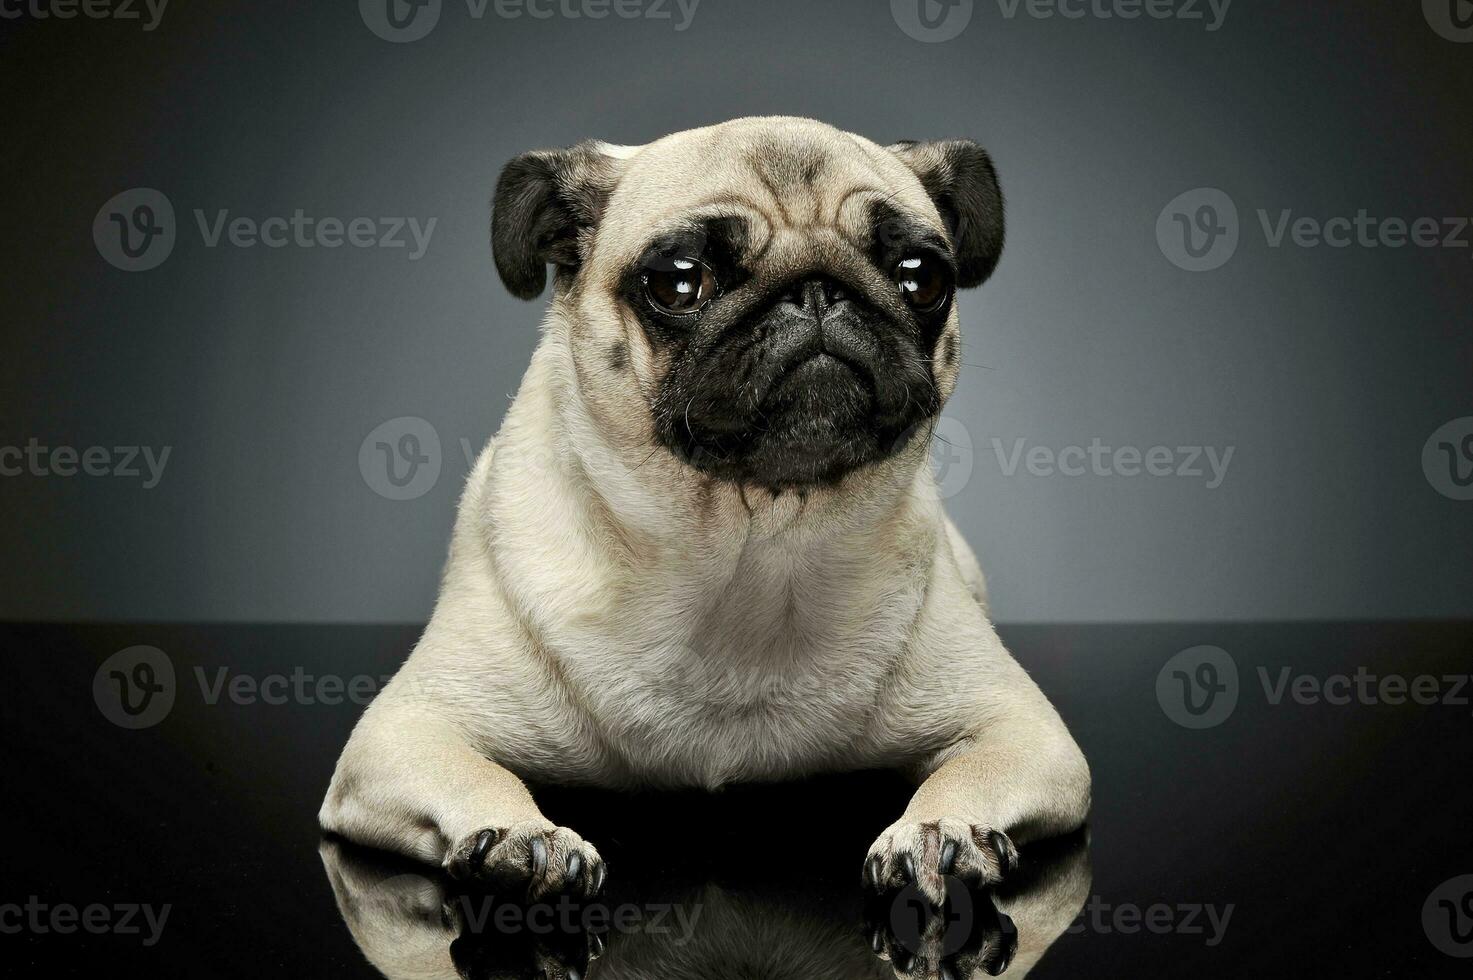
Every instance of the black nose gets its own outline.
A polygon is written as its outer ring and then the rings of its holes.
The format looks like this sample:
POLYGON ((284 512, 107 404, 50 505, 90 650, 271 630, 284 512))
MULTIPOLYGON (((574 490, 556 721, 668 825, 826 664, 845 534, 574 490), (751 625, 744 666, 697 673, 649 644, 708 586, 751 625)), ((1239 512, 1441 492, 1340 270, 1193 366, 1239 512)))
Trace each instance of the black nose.
POLYGON ((829 309, 847 300, 847 296, 841 284, 828 277, 815 277, 796 284, 783 295, 783 302, 799 308, 806 316, 820 320, 829 309))

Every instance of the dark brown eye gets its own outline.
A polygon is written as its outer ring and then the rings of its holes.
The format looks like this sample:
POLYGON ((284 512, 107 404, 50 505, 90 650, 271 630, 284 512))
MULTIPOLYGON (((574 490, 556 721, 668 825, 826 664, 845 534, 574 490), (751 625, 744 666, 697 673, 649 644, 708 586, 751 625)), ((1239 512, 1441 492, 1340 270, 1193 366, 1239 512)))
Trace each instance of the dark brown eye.
POLYGON ((933 258, 921 256, 911 256, 901 260, 895 271, 895 280, 903 298, 912 309, 921 313, 930 313, 940 308, 950 296, 951 286, 949 271, 943 263, 933 258))
POLYGON ((686 257, 660 258, 645 268, 643 278, 647 297, 652 305, 663 313, 679 316, 696 313, 714 297, 717 287, 715 276, 710 268, 698 260, 686 257))

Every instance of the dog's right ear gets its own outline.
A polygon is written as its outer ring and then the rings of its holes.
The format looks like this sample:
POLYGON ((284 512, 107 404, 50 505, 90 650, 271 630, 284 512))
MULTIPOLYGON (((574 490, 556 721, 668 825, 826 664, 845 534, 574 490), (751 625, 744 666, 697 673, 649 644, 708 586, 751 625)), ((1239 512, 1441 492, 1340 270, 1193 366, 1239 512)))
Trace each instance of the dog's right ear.
POLYGON ((551 264, 574 271, 585 258, 607 202, 623 170, 623 156, 610 152, 616 149, 598 141, 586 141, 566 149, 534 151, 520 155, 507 164, 500 175, 493 200, 491 234, 494 259, 503 283, 515 297, 531 300, 540 295, 546 284, 546 265, 551 264))

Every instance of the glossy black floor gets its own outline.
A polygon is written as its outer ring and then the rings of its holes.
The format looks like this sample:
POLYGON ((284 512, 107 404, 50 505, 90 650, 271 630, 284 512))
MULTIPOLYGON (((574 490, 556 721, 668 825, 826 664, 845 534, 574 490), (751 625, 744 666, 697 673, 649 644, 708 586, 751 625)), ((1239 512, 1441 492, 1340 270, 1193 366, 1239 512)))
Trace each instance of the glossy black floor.
POLYGON ((956 893, 947 919, 928 919, 905 895, 867 903, 858 886, 866 846, 904 806, 905 786, 875 774, 707 795, 619 797, 569 792, 544 795, 545 810, 599 845, 612 870, 607 896, 594 910, 547 905, 542 918, 503 899, 446 892, 434 871, 318 838, 314 815, 337 753, 361 708, 336 686, 364 695, 402 660, 416 628, 0 626, 8 677, 1 709, 5 751, 4 872, 0 877, 0 975, 375 976, 788 978, 931 976, 1003 973, 1041 977, 1468 976, 1473 954, 1473 877, 1473 821, 1473 755, 1472 624, 1007 627, 1004 638, 1059 706, 1093 764, 1096 806, 1086 835, 1026 848, 1020 877, 999 895, 956 893), (172 705, 162 717, 119 715, 119 683, 162 688, 167 677, 102 667, 109 656, 139 644, 163 650, 174 673, 172 705), (1200 644, 1227 651, 1239 675, 1236 707, 1185 715, 1175 685, 1228 678, 1168 659, 1200 644))

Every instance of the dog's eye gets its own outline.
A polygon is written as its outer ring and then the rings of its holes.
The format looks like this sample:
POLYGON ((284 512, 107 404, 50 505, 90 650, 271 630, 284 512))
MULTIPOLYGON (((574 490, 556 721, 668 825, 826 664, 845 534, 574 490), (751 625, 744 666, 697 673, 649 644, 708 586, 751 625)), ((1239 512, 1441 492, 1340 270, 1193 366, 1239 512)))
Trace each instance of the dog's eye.
POLYGON ((717 287, 715 276, 710 268, 698 260, 686 257, 660 258, 646 266, 642 276, 648 300, 657 310, 670 315, 685 315, 697 312, 714 298, 717 287))
POLYGON ((901 260, 895 270, 895 280, 905 302, 915 311, 921 313, 931 313, 940 308, 951 295, 951 284, 949 272, 944 264, 936 259, 922 256, 911 256, 901 260))

